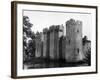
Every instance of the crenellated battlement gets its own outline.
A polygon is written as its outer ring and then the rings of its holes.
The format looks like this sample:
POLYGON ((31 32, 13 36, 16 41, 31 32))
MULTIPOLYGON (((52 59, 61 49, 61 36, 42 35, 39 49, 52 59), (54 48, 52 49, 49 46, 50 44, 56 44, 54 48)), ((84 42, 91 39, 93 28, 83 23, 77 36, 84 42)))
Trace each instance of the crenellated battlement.
POLYGON ((48 28, 44 28, 43 31, 43 33, 47 33, 48 32, 48 28))
POLYGON ((82 25, 82 21, 78 20, 75 21, 74 19, 71 19, 66 22, 66 26, 69 26, 74 25, 75 28, 75 25, 82 25))
POLYGON ((50 25, 49 31, 63 31, 64 30, 64 26, 62 25, 52 25, 51 27, 50 25))

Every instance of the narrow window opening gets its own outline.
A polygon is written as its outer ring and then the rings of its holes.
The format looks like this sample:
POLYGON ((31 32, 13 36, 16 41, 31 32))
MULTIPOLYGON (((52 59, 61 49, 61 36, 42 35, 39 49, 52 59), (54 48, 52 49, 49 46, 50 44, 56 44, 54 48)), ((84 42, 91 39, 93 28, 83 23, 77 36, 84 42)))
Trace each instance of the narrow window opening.
POLYGON ((77 50, 78 54, 79 52, 79 47, 77 50))
POLYGON ((79 33, 79 30, 77 30, 77 33, 79 33))
POLYGON ((70 45, 70 41, 69 39, 69 43, 70 45))

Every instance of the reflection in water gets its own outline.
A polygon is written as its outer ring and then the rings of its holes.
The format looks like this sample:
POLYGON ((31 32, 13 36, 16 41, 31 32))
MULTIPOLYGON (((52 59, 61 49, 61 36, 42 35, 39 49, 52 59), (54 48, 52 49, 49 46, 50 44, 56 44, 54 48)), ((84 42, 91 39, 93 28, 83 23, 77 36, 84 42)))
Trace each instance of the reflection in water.
POLYGON ((88 64, 80 62, 76 63, 69 63, 57 61, 53 61, 45 62, 44 60, 44 62, 30 63, 24 64, 24 69, 30 69, 43 68, 49 68, 62 67, 69 67, 82 66, 88 66, 88 64))

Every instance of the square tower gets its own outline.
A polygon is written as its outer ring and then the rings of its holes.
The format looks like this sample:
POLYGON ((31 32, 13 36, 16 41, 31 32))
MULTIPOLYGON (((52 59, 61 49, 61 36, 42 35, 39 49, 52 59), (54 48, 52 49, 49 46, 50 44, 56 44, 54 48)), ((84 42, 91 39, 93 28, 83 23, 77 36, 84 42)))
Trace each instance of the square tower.
POLYGON ((48 58, 49 60, 49 32, 48 28, 44 28, 43 31, 43 58, 48 58))
POLYGON ((59 43, 60 38, 63 34, 63 29, 64 29, 63 25, 53 25, 49 28, 50 34, 50 43, 49 41, 50 45, 50 51, 49 49, 50 53, 50 59, 53 59, 58 60, 60 58, 59 47, 60 44, 59 43))
POLYGON ((41 32, 39 33, 38 31, 35 36, 35 43, 36 47, 35 54, 36 57, 41 57, 43 52, 42 51, 42 43, 41 36, 42 38, 41 32))
POLYGON ((74 19, 70 19, 70 20, 66 22, 66 49, 65 58, 67 62, 77 62, 82 60, 83 53, 82 48, 82 22, 80 21, 75 21, 74 19))

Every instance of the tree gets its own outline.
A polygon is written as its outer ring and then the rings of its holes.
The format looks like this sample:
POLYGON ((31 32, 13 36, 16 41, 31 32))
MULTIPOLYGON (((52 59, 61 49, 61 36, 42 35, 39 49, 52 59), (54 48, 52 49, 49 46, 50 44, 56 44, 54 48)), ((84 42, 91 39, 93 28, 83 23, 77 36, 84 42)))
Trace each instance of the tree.
POLYGON ((31 29, 33 25, 34 24, 30 23, 29 17, 27 16, 23 16, 23 47, 24 57, 24 61, 25 61, 29 59, 35 55, 35 36, 34 31, 33 33, 31 29))
POLYGON ((90 40, 88 40, 87 36, 84 36, 84 38, 82 40, 83 41, 83 47, 85 47, 83 49, 85 54, 84 62, 88 63, 88 65, 91 65, 91 46, 89 44, 91 44, 91 41, 90 40), (85 49, 84 49, 85 48, 85 49))
POLYGON ((86 44, 84 43, 88 40, 87 36, 84 36, 82 40, 83 44, 84 45, 86 44))

